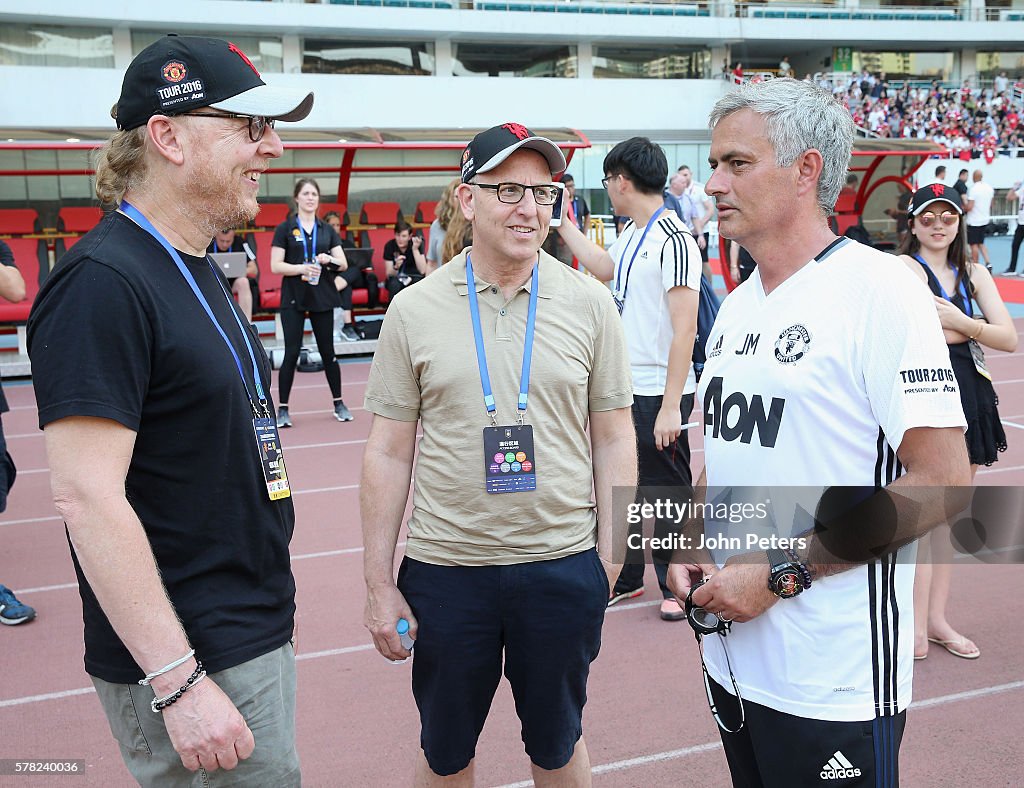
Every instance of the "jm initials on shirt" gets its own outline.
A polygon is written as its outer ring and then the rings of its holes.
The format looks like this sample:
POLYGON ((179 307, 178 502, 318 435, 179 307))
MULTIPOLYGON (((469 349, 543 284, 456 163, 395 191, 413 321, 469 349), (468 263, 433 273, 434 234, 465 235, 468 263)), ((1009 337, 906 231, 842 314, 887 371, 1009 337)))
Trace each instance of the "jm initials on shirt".
POLYGON ((748 333, 744 341, 742 348, 734 351, 736 355, 745 355, 752 354, 756 352, 758 342, 760 338, 760 334, 752 334, 748 333))

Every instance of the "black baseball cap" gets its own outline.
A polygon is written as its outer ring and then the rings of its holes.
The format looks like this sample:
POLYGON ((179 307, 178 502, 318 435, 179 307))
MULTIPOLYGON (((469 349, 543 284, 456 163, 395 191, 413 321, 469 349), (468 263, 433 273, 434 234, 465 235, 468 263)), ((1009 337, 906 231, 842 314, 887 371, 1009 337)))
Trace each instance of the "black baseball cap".
POLYGON ((964 214, 960 195, 952 188, 941 183, 935 183, 919 188, 914 194, 908 209, 908 215, 913 216, 918 215, 934 202, 942 201, 950 203, 955 209, 958 214, 964 214))
POLYGON ((542 154, 547 161, 552 177, 561 173, 567 168, 565 158, 560 149, 549 139, 536 135, 523 125, 510 122, 491 128, 476 135, 463 152, 461 162, 461 178, 463 183, 469 183, 477 174, 487 172, 497 167, 513 153, 522 148, 534 150, 542 154))
POLYGON ((124 76, 121 94, 114 112, 118 130, 129 130, 144 126, 153 115, 178 115, 200 108, 209 107, 228 113, 265 117, 287 121, 299 121, 308 116, 313 106, 313 93, 301 90, 267 86, 247 56, 235 44, 219 39, 169 34, 144 49, 130 64, 124 76))

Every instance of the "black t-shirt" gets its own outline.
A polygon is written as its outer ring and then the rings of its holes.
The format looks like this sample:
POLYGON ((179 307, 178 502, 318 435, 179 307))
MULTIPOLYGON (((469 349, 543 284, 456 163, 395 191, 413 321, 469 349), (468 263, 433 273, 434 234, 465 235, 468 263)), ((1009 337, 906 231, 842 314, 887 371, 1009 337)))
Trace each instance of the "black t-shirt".
POLYGON ((962 180, 958 179, 959 180, 955 181, 952 188, 959 193, 962 197, 966 195, 968 191, 968 187, 962 180))
MULTIPOLYGON (((282 282, 281 307, 297 309, 308 312, 328 311, 341 306, 340 295, 334 284, 335 271, 324 266, 318 284, 314 286, 303 280, 299 274, 284 276, 282 282)), ((312 251, 312 234, 305 231, 294 218, 280 224, 275 230, 272 246, 285 250, 285 262, 298 265, 304 262, 306 249, 310 250, 311 260, 319 253, 329 253, 331 249, 342 245, 340 237, 333 227, 321 219, 316 219, 316 249, 312 251), (305 248, 301 235, 305 234, 305 248)))
POLYGON ((387 241, 383 251, 383 259, 394 261, 397 256, 404 255, 405 258, 401 266, 394 265, 395 274, 403 274, 413 277, 418 277, 422 276, 416 264, 413 252, 413 243, 411 237, 408 246, 403 250, 394 239, 387 241))
MULTIPOLYGON (((240 360, 247 382, 245 387, 228 348, 177 267, 158 242, 121 213, 109 214, 65 255, 40 290, 28 323, 28 343, 41 428, 64 417, 83 416, 111 419, 138 433, 125 483, 127 497, 145 529, 168 593, 198 656, 210 672, 224 670, 281 647, 293 634, 294 588, 288 549, 294 526, 293 500, 269 501, 254 432, 249 392, 254 390, 252 363, 235 315, 246 325, 226 290, 225 279, 206 259, 181 255, 240 360)), ((103 614, 76 560, 85 624, 86 670, 108 682, 129 683, 144 676, 103 614)), ((265 396, 270 396, 270 368, 255 330, 247 326, 265 396)))

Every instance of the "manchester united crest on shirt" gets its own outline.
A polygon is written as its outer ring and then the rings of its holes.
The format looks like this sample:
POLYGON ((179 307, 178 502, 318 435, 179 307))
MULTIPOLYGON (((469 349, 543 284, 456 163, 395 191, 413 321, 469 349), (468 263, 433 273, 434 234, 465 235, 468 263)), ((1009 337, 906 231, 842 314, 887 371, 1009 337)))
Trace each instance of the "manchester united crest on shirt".
POLYGON ((796 324, 781 332, 775 344, 775 357, 781 364, 792 364, 798 362, 808 352, 811 339, 811 335, 803 324, 796 324))

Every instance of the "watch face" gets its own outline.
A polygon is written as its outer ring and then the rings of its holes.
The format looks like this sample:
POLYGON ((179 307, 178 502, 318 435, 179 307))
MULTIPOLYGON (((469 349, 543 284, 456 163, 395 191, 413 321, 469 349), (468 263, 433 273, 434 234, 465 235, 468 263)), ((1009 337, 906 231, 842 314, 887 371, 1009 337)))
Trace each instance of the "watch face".
POLYGON ((786 570, 776 577, 776 586, 778 595, 783 598, 790 598, 800 593, 803 589, 798 573, 792 570, 786 570))

